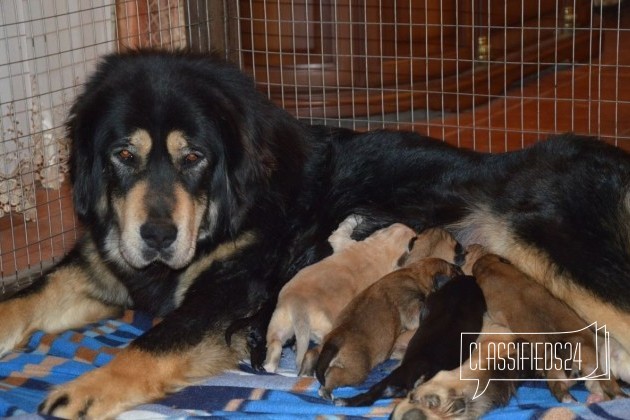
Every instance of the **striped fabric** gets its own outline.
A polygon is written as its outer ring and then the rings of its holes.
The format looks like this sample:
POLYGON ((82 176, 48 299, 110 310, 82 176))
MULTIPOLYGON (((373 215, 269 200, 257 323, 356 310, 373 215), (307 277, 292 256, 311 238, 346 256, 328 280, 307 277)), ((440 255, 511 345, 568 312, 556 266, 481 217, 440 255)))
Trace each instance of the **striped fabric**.
MULTIPOLYGON (((294 354, 289 349, 285 349, 278 374, 254 374, 244 362, 238 369, 213 378, 200 385, 189 387, 157 403, 144 405, 121 415, 120 419, 140 419, 206 417, 223 418, 318 419, 387 418, 396 403, 392 400, 381 400, 371 407, 351 408, 337 407, 317 396, 318 383, 314 378, 297 378, 294 366, 294 354)), ((0 416, 27 419, 42 419, 34 412, 51 386, 69 381, 90 370, 107 363, 116 352, 153 325, 155 321, 142 313, 127 311, 121 319, 110 320, 53 336, 36 332, 22 351, 11 353, 0 359, 0 416)), ((558 404, 542 382, 526 382, 506 407, 494 410, 485 416, 489 419, 507 418, 514 419, 537 418, 551 419, 562 418, 626 418, 630 412, 630 400, 625 399, 587 406, 583 404, 558 404)), ((359 388, 341 388, 334 393, 337 397, 349 396, 366 389, 385 375, 396 365, 390 360, 374 370, 367 381, 359 388)), ((588 391, 581 385, 574 388, 573 395, 580 401, 585 401, 588 391)))

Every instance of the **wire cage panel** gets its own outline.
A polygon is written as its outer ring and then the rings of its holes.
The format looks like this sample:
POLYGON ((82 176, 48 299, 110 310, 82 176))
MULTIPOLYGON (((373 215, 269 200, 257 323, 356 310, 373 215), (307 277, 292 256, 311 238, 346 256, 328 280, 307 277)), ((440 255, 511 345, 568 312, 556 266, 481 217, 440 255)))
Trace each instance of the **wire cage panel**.
POLYGON ((569 131, 597 137, 630 151, 630 0, 607 0, 607 8, 598 0, 391 0, 5 0, 0 8, 0 294, 25 285, 31 272, 36 275, 70 249, 81 229, 73 215, 67 165, 69 143, 64 126, 70 106, 99 58, 107 53, 137 48, 188 49, 195 51, 218 51, 253 76, 260 90, 297 117, 306 121, 364 130, 376 128, 412 129, 453 144, 481 151, 500 152, 522 148, 554 133, 569 131))

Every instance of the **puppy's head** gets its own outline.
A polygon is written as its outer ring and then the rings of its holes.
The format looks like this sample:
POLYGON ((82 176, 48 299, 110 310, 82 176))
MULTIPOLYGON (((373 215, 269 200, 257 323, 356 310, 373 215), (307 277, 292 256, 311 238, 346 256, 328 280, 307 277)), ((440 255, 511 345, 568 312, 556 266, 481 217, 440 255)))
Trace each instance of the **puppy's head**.
POLYGON ((499 276, 503 278, 511 278, 515 276, 523 276, 523 274, 508 260, 498 255, 485 253, 480 256, 474 263, 472 266, 472 275, 482 280, 488 278, 499 276))
POLYGON ((473 267, 476 262, 483 256, 487 254, 487 250, 482 246, 478 244, 473 244, 466 247, 464 255, 464 262, 461 266, 463 272, 467 275, 472 275, 473 267))
POLYGON ((424 258, 431 257, 440 258, 450 263, 459 264, 463 258, 463 249, 451 234, 445 230, 440 228, 431 228, 423 231, 409 242, 407 250, 399 260, 398 265, 402 267, 411 264, 424 258))
POLYGON ((283 193, 265 194, 270 184, 290 187, 292 177, 282 174, 303 162, 301 147, 283 147, 276 143, 293 143, 297 125, 255 91, 254 83, 234 67, 216 57, 149 51, 107 56, 101 63, 72 108, 68 126, 72 142, 71 168, 74 204, 80 219, 92 233, 107 260, 129 269, 141 269, 157 261, 177 270, 191 262, 200 241, 222 241, 236 236, 248 211, 267 197, 281 198, 283 193), (287 149, 287 153, 278 159, 272 151, 287 149), (274 183, 269 180, 274 176, 286 181, 274 183))
POLYGON ((391 265, 390 270, 398 269, 398 262, 402 253, 406 252, 405 248, 416 235, 415 231, 406 225, 398 223, 395 223, 376 231, 363 241, 365 244, 369 244, 381 257, 385 257, 391 265))
POLYGON ((415 262, 412 264, 406 266, 413 271, 420 282, 425 293, 429 293, 440 288, 454 277, 462 274, 461 270, 456 266, 442 259, 430 257, 415 262))

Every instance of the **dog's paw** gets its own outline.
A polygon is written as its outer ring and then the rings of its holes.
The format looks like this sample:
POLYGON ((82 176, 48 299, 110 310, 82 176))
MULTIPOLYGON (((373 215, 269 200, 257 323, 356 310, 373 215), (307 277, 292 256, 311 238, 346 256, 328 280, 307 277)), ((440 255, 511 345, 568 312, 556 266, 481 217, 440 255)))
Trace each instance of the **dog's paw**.
POLYGON ((265 337, 261 334, 257 328, 251 327, 247 335, 247 344, 250 354, 251 367, 254 371, 261 372, 265 372, 264 363, 265 363, 267 351, 266 346, 266 341, 265 337))
POLYGON ((132 407, 162 398, 168 393, 176 391, 189 383, 187 378, 190 359, 176 355, 165 355, 157 357, 145 351, 126 349, 121 352, 108 364, 54 389, 40 406, 39 411, 44 414, 63 418, 104 419, 110 418, 132 407))
POLYGON ((95 375, 88 374, 74 381, 59 387, 52 391, 47 398, 38 408, 39 412, 46 415, 70 419, 105 419, 112 418, 117 414, 134 405, 130 400, 125 385, 114 380, 110 382, 103 382, 95 375))
POLYGON ((416 386, 394 409, 391 418, 395 420, 414 418, 430 419, 434 418, 467 419, 480 417, 490 406, 485 395, 473 401, 471 396, 475 393, 476 385, 474 381, 463 381, 459 379, 459 368, 451 371, 441 371, 431 379, 416 386))

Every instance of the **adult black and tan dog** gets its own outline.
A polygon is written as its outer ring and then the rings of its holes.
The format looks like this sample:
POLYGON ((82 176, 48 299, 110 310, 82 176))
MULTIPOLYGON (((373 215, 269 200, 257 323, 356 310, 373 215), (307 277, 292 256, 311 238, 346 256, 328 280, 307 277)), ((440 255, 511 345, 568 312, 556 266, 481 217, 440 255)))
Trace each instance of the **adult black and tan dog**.
POLYGON ((302 124, 258 94, 251 80, 218 58, 180 53, 140 52, 105 57, 72 109, 68 130, 73 141, 71 166, 75 207, 87 231, 72 252, 57 266, 21 294, 0 304, 0 353, 6 353, 21 343, 34 330, 59 331, 116 314, 122 308, 131 307, 149 311, 164 319, 104 366, 54 390, 41 407, 42 412, 65 417, 104 418, 232 367, 242 351, 225 343, 224 330, 236 319, 247 318, 251 346, 255 351, 281 285, 301 268, 330 253, 326 239, 340 221, 353 212, 368 219, 363 234, 397 220, 419 229, 441 225, 451 230, 464 245, 475 241, 506 257, 570 305, 586 320, 604 324, 625 349, 630 349, 630 177, 630 155, 599 141, 564 135, 519 152, 489 156, 459 149, 412 133, 379 131, 366 133, 302 124))

